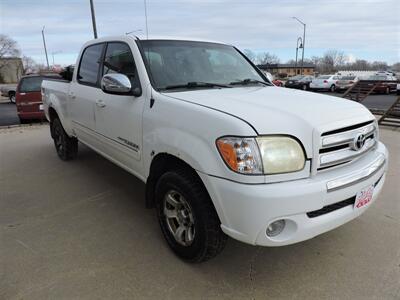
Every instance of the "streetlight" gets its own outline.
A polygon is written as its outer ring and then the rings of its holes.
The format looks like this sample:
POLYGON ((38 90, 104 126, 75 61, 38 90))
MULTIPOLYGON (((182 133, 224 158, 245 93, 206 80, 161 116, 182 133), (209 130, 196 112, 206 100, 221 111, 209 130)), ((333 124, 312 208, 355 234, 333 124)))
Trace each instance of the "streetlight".
POLYGON ((50 54, 52 54, 53 68, 55 65, 54 55, 57 54, 62 53, 62 51, 55 51, 50 54))
POLYGON ((300 20, 296 17, 291 17, 296 20, 303 25, 303 45, 302 56, 301 71, 302 76, 303 74, 303 70, 304 58, 305 42, 305 36, 306 28, 306 24, 300 20))
POLYGON ((43 26, 42 31, 42 36, 43 42, 45 53, 47 65, 47 69, 49 69, 49 64, 47 51, 45 39, 44 32, 45 26, 43 26))
POLYGON ((300 37, 298 37, 297 42, 296 49, 296 53, 295 68, 295 72, 296 74, 294 75, 297 75, 297 69, 298 53, 298 49, 302 49, 303 53, 304 51, 304 46, 303 48, 302 38, 300 37), (299 44, 300 41, 300 46, 299 44))

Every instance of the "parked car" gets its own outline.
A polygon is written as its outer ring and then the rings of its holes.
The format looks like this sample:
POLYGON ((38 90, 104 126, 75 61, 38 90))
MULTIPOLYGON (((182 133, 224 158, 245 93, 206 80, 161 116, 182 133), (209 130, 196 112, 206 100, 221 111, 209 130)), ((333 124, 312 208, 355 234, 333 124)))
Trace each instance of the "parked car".
POLYGON ((43 108, 42 98, 41 91, 41 86, 42 82, 45 77, 50 78, 61 78, 55 74, 51 75, 43 75, 37 74, 31 75, 23 76, 20 80, 17 86, 15 100, 17 108, 17 114, 22 124, 30 120, 37 119, 45 119, 43 108))
POLYGON ((328 90, 333 93, 336 89, 337 79, 338 81, 340 77, 337 75, 321 75, 316 78, 310 83, 310 89, 313 90, 328 90))
POLYGON ((275 79, 271 82, 276 86, 280 87, 284 86, 284 84, 281 80, 275 79))
POLYGON ((357 83, 359 80, 357 76, 342 76, 336 81, 335 88, 336 91, 343 91, 348 89, 357 83))
POLYGON ((367 80, 373 81, 377 81, 378 82, 373 92, 376 93, 380 93, 389 94, 392 92, 396 92, 397 88, 396 89, 397 83, 397 78, 391 75, 372 75, 374 76, 370 76, 367 80))
POLYGON ((311 82, 314 78, 313 76, 305 75, 299 75, 291 77, 286 81, 285 86, 285 87, 289 88, 293 88, 305 90, 309 90, 309 87, 311 82))
POLYGON ((361 215, 377 199, 385 180, 388 155, 386 148, 379 140, 377 121, 367 108, 355 101, 274 87, 259 69, 249 61, 233 46, 215 42, 162 39, 141 40, 125 35, 97 39, 87 42, 82 48, 71 80, 44 80, 42 84, 44 108, 57 154, 63 161, 75 158, 78 152, 78 140, 146 183, 146 207, 155 207, 162 234, 176 255, 187 261, 198 262, 212 258, 223 249, 228 236, 249 244, 263 246, 282 246, 306 240, 335 228, 361 215))
POLYGON ((15 103, 16 87, 18 86, 15 84, 5 84, 7 85, 3 85, 0 89, 1 95, 5 97, 9 98, 10 102, 15 103))

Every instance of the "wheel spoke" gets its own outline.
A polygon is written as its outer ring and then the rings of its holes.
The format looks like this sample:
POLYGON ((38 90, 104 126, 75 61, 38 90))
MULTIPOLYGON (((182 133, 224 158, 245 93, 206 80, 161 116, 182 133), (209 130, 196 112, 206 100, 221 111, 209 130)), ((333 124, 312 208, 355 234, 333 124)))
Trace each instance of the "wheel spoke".
POLYGON ((183 233, 184 233, 186 229, 187 228, 181 225, 176 229, 176 230, 174 234, 174 236, 176 240, 177 241, 184 244, 183 233))
POLYGON ((169 193, 166 198, 167 203, 174 207, 175 208, 179 207, 180 203, 175 199, 171 193, 169 193))
POLYGON ((169 209, 165 207, 164 208, 164 213, 166 217, 170 219, 173 218, 177 218, 177 211, 175 210, 169 209))
POLYGON ((193 236, 192 227, 187 227, 186 231, 185 232, 185 239, 186 243, 191 242, 193 240, 193 236))

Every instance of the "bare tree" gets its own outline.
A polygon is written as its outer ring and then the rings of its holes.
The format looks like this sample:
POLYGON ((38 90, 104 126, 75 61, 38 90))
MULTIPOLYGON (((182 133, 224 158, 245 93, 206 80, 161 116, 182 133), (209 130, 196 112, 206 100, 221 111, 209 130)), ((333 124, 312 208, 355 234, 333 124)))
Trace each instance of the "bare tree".
POLYGON ((269 53, 270 52, 264 52, 266 53, 261 53, 257 55, 257 57, 258 63, 263 64, 276 64, 280 63, 280 60, 277 55, 269 53))
POLYGON ((344 65, 345 61, 346 61, 346 57, 343 51, 335 50, 336 49, 331 49, 327 51, 326 51, 321 59, 320 64, 321 71, 329 73, 336 71, 338 67, 344 65))
POLYGON ((30 57, 24 55, 23 54, 22 59, 24 70, 24 74, 32 73, 36 71, 38 68, 38 64, 30 57))
POLYGON ((17 42, 8 36, 3 34, 0 34, 0 69, 6 66, 9 63, 3 58, 11 57, 15 57, 20 55, 20 52, 18 48, 17 42))

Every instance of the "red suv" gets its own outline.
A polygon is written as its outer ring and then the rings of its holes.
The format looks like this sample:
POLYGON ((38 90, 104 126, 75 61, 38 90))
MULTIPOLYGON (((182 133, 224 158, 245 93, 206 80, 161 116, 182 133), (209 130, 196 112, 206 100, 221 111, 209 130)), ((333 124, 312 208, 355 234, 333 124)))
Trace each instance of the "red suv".
POLYGON ((19 82, 16 91, 16 98, 15 98, 17 109, 17 113, 21 123, 25 123, 29 120, 36 119, 45 119, 45 116, 43 110, 41 91, 41 84, 44 78, 52 78, 50 77, 61 78, 56 74, 46 75, 42 75, 30 75, 22 77, 19 82))

